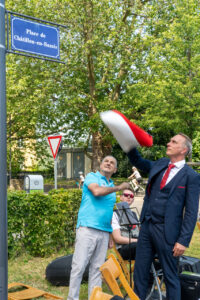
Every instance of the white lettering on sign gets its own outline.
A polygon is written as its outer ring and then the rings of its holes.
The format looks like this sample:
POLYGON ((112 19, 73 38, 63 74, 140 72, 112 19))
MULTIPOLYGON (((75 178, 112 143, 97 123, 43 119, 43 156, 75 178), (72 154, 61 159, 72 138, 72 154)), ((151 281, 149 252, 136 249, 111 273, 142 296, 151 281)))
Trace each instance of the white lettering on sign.
POLYGON ((14 39, 18 41, 25 42, 31 44, 35 44, 35 41, 31 40, 28 38, 16 35, 14 35, 14 39))
POLYGON ((39 34, 40 33, 34 32, 30 29, 26 29, 26 34, 29 34, 33 36, 38 36, 39 34))
POLYGON ((44 42, 44 45, 45 47, 57 49, 57 47, 54 43, 53 45, 51 44, 46 43, 48 42, 44 42))
POLYGON ((46 42, 43 43, 39 41, 35 41, 28 38, 29 37, 24 37, 16 35, 14 35, 14 40, 21 41, 19 42, 24 42, 30 44, 35 44, 39 46, 43 46, 48 48, 57 49, 58 47, 54 44, 50 44, 46 42))
POLYGON ((41 38, 45 38, 47 36, 43 33, 41 33, 40 36, 41 38))

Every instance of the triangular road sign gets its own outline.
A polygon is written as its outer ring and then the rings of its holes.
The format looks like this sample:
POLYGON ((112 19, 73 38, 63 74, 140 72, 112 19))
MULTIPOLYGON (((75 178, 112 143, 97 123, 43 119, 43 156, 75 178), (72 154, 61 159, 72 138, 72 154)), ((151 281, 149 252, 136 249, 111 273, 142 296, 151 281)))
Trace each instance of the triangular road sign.
POLYGON ((49 136, 48 139, 49 144, 53 155, 54 159, 56 158, 59 147, 61 142, 62 136, 58 135, 60 136, 49 136))

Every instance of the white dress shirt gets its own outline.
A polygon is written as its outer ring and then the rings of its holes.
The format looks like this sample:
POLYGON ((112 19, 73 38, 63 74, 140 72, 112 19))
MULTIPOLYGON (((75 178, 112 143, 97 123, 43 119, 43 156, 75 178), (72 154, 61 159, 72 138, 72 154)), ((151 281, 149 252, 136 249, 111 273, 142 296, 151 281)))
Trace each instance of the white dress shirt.
MULTIPOLYGON (((177 173, 183 168, 185 164, 185 160, 180 160, 182 161, 179 161, 175 163, 172 163, 176 166, 175 167, 171 169, 169 175, 167 179, 166 184, 168 184, 177 173)), ((164 177, 165 172, 163 175, 164 177)), ((170 163, 171 165, 171 162, 170 163)))

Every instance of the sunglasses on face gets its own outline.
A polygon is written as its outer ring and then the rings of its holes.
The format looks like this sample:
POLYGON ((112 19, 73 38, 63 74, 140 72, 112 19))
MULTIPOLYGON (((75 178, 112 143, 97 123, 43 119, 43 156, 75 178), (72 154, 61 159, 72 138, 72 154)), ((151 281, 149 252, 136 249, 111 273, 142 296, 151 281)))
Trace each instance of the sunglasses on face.
POLYGON ((127 197, 134 198, 134 195, 132 194, 127 193, 123 193, 123 196, 127 197))

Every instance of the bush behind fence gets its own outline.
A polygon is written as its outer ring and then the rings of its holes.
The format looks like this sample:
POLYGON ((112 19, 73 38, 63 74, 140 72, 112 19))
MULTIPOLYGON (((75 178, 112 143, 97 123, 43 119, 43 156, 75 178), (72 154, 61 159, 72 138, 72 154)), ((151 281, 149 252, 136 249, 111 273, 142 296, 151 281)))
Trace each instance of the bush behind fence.
POLYGON ((69 189, 67 190, 62 189, 58 190, 53 190, 47 195, 40 193, 27 194, 23 191, 8 191, 8 254, 10 258, 21 254, 26 251, 27 252, 34 256, 43 256, 48 255, 58 250, 63 247, 68 247, 73 245, 75 237, 75 229, 78 211, 81 201, 82 191, 77 189, 69 189))

